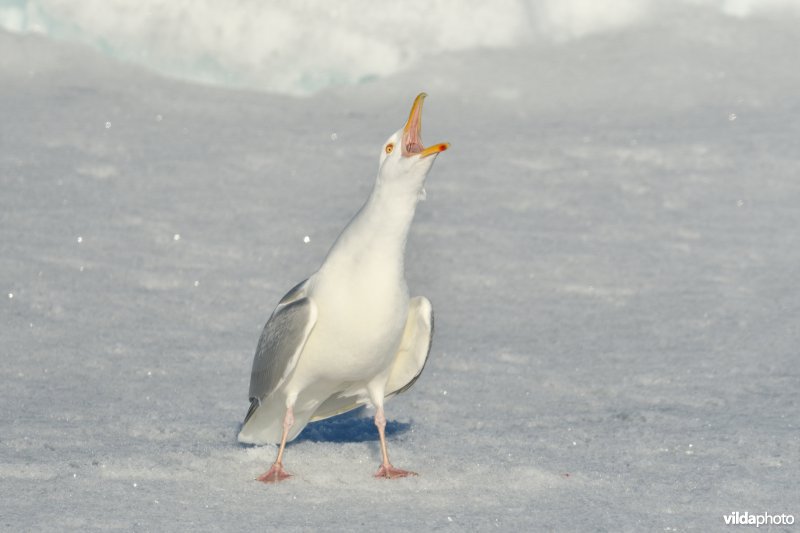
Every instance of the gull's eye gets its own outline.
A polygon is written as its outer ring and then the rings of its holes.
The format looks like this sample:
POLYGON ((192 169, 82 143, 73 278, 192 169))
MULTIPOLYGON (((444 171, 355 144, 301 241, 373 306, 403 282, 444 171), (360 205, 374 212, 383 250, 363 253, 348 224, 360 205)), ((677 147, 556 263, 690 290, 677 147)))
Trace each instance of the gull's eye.
POLYGON ((394 148, 394 147, 393 143, 390 143, 386 145, 385 150, 386 154, 391 154, 394 148))

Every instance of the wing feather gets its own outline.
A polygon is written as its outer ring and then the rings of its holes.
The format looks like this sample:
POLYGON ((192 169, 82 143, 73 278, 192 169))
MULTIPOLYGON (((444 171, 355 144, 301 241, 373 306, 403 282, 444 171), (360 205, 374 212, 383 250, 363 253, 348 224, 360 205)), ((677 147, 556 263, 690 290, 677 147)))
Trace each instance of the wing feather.
POLYGON ((431 349, 434 329, 434 317, 431 303, 427 298, 419 296, 411 299, 405 331, 392 369, 386 385, 386 399, 406 391, 416 382, 424 369, 431 349))
MULTIPOLYGON (((251 401, 259 404, 281 385, 295 367, 298 359, 316 322, 317 308, 312 299, 306 296, 305 286, 307 282, 303 282, 291 290, 281 301, 267 322, 260 337, 253 361, 249 394, 251 401)), ((255 410, 251 404, 251 412, 255 410)))

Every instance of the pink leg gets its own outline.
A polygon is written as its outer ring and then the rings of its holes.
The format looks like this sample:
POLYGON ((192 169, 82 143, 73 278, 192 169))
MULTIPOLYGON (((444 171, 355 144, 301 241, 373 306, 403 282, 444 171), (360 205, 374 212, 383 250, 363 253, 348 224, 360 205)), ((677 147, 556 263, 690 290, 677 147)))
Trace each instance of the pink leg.
POLYGON ((283 428, 282 437, 277 458, 270 470, 258 477, 257 480, 266 483, 270 483, 282 481, 293 476, 284 470, 282 464, 282 459, 289 430, 294 423, 294 420, 292 407, 288 407, 286 413, 283 423, 283 428))
POLYGON ((389 460, 385 436, 385 431, 386 421, 383 408, 378 406, 374 419, 375 424, 378 429, 380 439, 382 456, 382 464, 374 476, 377 478, 384 478, 391 479, 418 475, 414 472, 404 470, 393 467, 389 460))

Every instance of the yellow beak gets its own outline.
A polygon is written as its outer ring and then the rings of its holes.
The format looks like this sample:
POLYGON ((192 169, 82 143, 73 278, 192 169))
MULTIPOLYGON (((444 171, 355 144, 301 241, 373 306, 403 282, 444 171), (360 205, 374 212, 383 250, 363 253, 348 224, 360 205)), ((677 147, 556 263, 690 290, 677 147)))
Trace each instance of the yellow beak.
POLYGON ((402 149, 402 155, 408 157, 415 155, 422 157, 426 157, 443 151, 449 148, 449 143, 438 143, 424 149, 421 139, 421 118, 423 102, 427 94, 423 92, 418 95, 415 99, 410 112, 408 120, 405 125, 403 130, 402 149))

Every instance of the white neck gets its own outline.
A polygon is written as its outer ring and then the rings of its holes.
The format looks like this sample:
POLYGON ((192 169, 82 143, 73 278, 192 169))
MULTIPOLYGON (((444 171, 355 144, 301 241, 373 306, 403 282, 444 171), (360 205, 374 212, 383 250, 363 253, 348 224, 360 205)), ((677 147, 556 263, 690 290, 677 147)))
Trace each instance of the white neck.
POLYGON ((329 252, 324 264, 324 268, 340 265, 347 268, 371 265, 377 263, 388 270, 387 274, 403 276, 405 244, 421 191, 421 186, 415 187, 408 183, 387 182, 379 176, 368 199, 341 234, 329 252))

